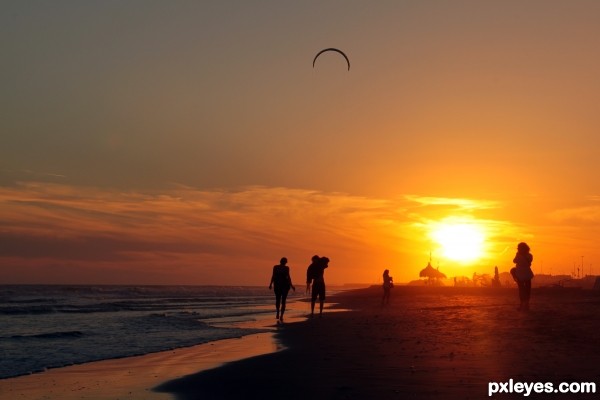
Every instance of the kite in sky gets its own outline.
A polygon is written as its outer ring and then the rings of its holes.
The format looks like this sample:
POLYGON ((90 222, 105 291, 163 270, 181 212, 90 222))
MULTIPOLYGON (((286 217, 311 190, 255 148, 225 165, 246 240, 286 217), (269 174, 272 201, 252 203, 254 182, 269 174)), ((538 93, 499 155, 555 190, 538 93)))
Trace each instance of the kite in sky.
POLYGON ((346 54, 342 51, 336 48, 327 48, 322 50, 317 53, 313 60, 313 69, 315 66, 315 64, 318 57, 323 53, 331 51, 336 52, 342 55, 345 59, 347 63, 348 71, 350 70, 350 63, 349 59, 346 54))

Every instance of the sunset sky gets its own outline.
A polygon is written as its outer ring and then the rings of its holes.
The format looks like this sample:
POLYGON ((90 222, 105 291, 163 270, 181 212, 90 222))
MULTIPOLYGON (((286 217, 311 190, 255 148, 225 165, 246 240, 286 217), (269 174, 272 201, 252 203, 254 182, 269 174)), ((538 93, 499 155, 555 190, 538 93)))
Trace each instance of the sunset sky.
POLYGON ((302 283, 312 254, 329 256, 328 283, 380 282, 384 268, 398 281, 412 281, 429 261, 450 277, 510 269, 517 243, 525 240, 532 249, 535 273, 567 274, 583 266, 582 274, 600 274, 600 2, 596 1, 225 1, 26 1, 3 1, 0 7, 0 283, 181 284, 269 285, 271 267, 286 255, 295 283, 302 283), (439 240, 440 229, 458 237, 456 227, 472 227, 480 239, 474 257, 454 258, 439 240), (312 67, 313 55, 327 46, 341 48, 351 60, 350 72, 340 54, 324 53, 312 67))

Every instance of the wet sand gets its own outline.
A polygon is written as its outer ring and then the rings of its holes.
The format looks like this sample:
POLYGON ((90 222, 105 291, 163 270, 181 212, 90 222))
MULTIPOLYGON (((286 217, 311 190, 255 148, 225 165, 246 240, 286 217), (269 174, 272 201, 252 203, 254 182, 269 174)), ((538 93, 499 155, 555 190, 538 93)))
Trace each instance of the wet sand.
MULTIPOLYGON (((488 382, 513 380, 524 382, 600 382, 600 293, 588 291, 534 291, 530 313, 517 312, 516 289, 504 289, 395 287, 389 307, 380 307, 381 288, 376 287, 343 293, 334 298, 340 307, 353 309, 349 312, 326 311, 323 317, 297 322, 291 321, 277 328, 275 343, 268 333, 139 357, 105 361, 49 371, 45 373, 0 381, 0 399, 175 399, 179 400, 212 399, 488 399, 488 382), (236 362, 242 357, 264 353, 236 362), (224 363, 220 368, 206 369, 224 363)), ((499 394, 495 398, 593 398, 598 395, 541 394, 531 396, 499 394)))
POLYGON ((191 347, 127 358, 107 360, 54 369, 41 373, 0 380, 0 399, 5 400, 83 400, 168 400, 173 398, 171 394, 152 391, 152 388, 164 381, 174 379, 205 369, 215 368, 225 363, 277 350, 277 345, 272 337, 273 333, 260 333, 236 339, 228 339, 191 347))
MULTIPOLYGON (((600 327, 600 297, 597 292, 569 291, 534 292, 530 312, 517 312, 517 292, 513 289, 395 287, 393 291, 391 305, 382 308, 380 304, 381 288, 354 291, 335 297, 342 307, 353 308, 354 312, 332 313, 300 323, 288 325, 277 335, 288 350, 245 360, 162 384, 156 389, 174 394, 177 400, 253 398, 260 399, 488 399, 488 381, 551 382, 556 385, 562 382, 594 382, 600 385, 600 342, 597 338, 600 327)), ((532 393, 528 398, 591 398, 598 395, 540 394, 532 393)), ((498 398, 525 398, 522 394, 517 395, 497 394, 498 398)))
MULTIPOLYGON (((139 356, 106 360, 48 370, 44 372, 7 379, 0 379, 0 400, 13 400, 17 399, 34 400, 169 400, 175 397, 169 393, 153 391, 153 388, 166 381, 178 378, 204 370, 218 367, 226 363, 281 350, 283 345, 273 337, 278 328, 274 316, 270 313, 258 316, 257 319, 234 324, 239 328, 265 329, 265 333, 252 334, 238 338, 220 340, 186 348, 182 348, 139 356)), ((303 303, 291 302, 287 316, 290 322, 302 320, 307 306, 303 303)), ((229 326, 231 323, 220 323, 219 326, 229 326)))

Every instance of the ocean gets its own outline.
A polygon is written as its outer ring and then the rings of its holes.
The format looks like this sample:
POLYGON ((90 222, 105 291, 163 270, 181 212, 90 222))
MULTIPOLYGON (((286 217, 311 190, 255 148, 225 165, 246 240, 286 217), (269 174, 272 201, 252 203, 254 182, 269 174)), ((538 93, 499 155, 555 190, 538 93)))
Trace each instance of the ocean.
MULTIPOLYGON (((247 328, 248 322, 274 317, 274 294, 265 287, 195 286, 92 286, 9 285, 0 287, 0 379, 43 371, 47 369, 100 360, 125 357, 189 346, 217 340, 242 336, 267 330, 256 328, 247 328)), ((290 301, 300 296, 290 292, 290 301)))

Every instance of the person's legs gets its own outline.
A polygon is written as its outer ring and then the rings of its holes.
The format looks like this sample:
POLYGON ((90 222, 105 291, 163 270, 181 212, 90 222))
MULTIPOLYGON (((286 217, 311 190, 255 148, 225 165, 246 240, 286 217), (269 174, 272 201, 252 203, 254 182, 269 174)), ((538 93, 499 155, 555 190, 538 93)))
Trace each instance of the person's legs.
POLYGON ((530 292, 531 290, 531 281, 526 281, 518 280, 517 282, 519 290, 519 295, 520 303, 519 310, 524 311, 528 310, 530 292))
POLYGON ((516 281, 518 287, 518 291, 520 303, 518 310, 521 310, 523 303, 523 286, 521 281, 517 280, 516 281))
POLYGON ((382 299, 382 305, 387 304, 389 304, 390 289, 388 288, 384 288, 384 293, 382 299))
POLYGON ((323 312, 324 300, 323 298, 320 298, 320 314, 321 316, 323 312))
POLYGON ((319 291, 320 310, 320 315, 322 315, 325 298, 325 285, 323 284, 319 291))
POLYGON ((529 303, 531 295, 531 280, 526 280, 528 281, 524 281, 524 302, 525 310, 528 310, 529 308, 529 303))
POLYGON ((276 301, 276 319, 279 319, 280 315, 280 307, 282 295, 281 291, 280 291, 276 289, 275 291, 276 301))
POLYGON ((280 320, 283 320, 284 313, 286 308, 286 299, 288 294, 289 288, 288 290, 284 290, 281 295, 281 307, 280 320))

